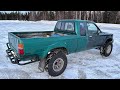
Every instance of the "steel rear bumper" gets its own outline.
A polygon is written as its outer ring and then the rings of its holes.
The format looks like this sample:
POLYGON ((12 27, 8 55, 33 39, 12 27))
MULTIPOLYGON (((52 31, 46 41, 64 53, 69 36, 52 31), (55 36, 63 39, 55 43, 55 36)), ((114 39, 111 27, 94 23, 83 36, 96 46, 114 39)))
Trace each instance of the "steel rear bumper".
POLYGON ((19 60, 20 61, 18 57, 14 54, 14 51, 10 48, 9 43, 6 43, 8 50, 7 48, 6 52, 10 60, 13 64, 19 64, 19 60))
MULTIPOLYGON (((21 60, 22 62, 21 58, 18 57, 11 48, 10 49, 9 43, 6 43, 8 49, 6 51, 7 54, 11 62, 11 63, 20 65, 24 65, 38 61, 40 60, 36 57, 36 60, 31 60, 27 62, 23 63, 20 63, 21 60)), ((24 62, 24 61, 23 60, 23 62, 24 62)))

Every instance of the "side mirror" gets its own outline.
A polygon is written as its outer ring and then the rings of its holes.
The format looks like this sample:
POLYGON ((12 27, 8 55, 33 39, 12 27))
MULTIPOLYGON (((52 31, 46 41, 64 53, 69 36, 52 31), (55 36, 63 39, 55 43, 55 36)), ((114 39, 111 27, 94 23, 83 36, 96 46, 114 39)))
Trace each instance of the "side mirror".
POLYGON ((92 32, 93 34, 97 34, 97 32, 92 32))

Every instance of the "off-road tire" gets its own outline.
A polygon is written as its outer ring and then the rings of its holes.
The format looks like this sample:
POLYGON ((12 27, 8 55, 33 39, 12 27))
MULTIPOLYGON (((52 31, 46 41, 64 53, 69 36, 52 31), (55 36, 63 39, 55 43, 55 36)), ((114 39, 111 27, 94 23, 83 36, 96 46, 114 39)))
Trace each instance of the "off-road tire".
POLYGON ((53 76, 57 76, 62 74, 66 68, 67 66, 67 59, 66 55, 62 52, 61 51, 59 52, 53 56, 52 57, 49 61, 48 66, 48 71, 49 75, 53 76), (55 71, 54 67, 55 63, 59 58, 63 63, 63 64, 60 70, 59 71, 55 71))
POLYGON ((99 53, 102 55, 106 57, 107 57, 111 54, 113 46, 112 42, 108 42, 108 44, 107 42, 103 48, 102 46, 103 50, 99 53), (110 51, 108 52, 107 53, 108 47, 110 47, 110 51))

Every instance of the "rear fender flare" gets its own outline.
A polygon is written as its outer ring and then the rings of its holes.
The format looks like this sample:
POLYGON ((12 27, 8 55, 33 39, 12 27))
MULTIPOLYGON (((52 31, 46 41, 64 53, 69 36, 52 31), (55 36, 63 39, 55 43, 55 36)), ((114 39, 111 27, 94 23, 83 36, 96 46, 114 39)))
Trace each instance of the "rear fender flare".
POLYGON ((60 43, 62 42, 54 44, 48 46, 48 47, 43 53, 41 57, 42 58, 46 58, 46 57, 50 51, 57 48, 62 48, 60 47, 65 48, 67 49, 66 44, 67 43, 60 43))

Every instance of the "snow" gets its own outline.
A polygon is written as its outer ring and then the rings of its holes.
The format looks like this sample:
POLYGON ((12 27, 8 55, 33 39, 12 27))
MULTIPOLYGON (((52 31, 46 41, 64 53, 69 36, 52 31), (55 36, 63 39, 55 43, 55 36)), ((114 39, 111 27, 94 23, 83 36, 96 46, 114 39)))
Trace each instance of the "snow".
POLYGON ((35 21, 37 22, 31 21, 21 21, 15 20, 17 21, 11 20, 1 20, 0 23, 0 79, 120 79, 120 52, 119 47, 120 49, 120 24, 115 24, 97 23, 97 24, 100 28, 102 31, 112 33, 114 34, 114 37, 113 50, 110 56, 108 57, 102 57, 99 52, 99 50, 93 49, 67 55, 68 60, 68 64, 66 69, 62 75, 56 77, 52 77, 46 72, 40 73, 39 69, 38 68, 38 62, 32 63, 27 65, 19 66, 21 65, 12 64, 6 55, 6 54, 5 50, 7 49, 6 44, 8 41, 8 32, 12 32, 31 31, 51 31, 53 30, 56 23, 56 21, 43 21, 45 20, 39 21, 35 21))

